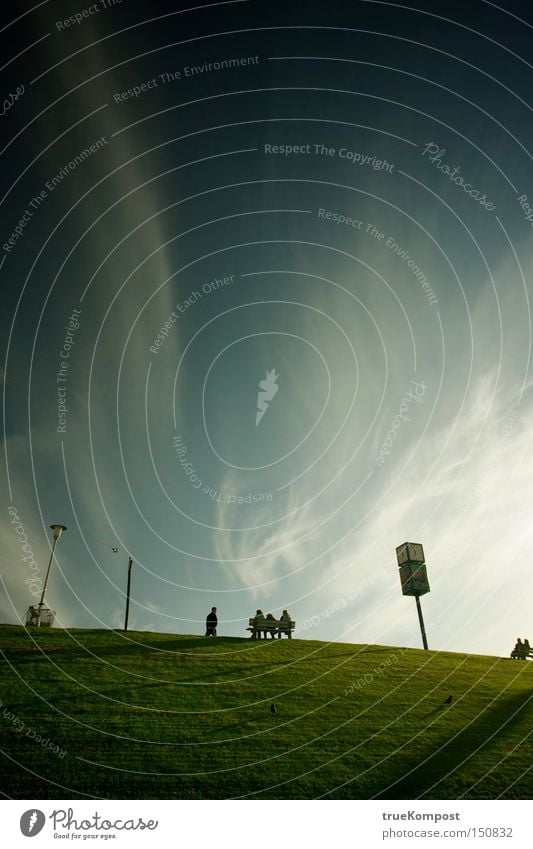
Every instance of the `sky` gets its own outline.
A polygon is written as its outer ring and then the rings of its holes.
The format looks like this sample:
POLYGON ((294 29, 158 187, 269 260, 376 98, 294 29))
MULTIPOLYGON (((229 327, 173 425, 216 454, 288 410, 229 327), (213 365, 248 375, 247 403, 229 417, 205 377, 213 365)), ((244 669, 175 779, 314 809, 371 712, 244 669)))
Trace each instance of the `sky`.
POLYGON ((531 636, 533 465, 532 451, 531 306, 533 248, 532 13, 526 2, 438 2, 418 5, 389 2, 268 3, 244 0, 183 7, 174 3, 46 2, 13 4, 4 12, 1 201, 2 381, 3 397, 0 622, 17 623, 40 597, 51 548, 50 523, 64 523, 45 598, 61 628, 123 628, 128 559, 133 558, 130 629, 202 635, 210 607, 218 607, 220 635, 244 636, 253 611, 292 612, 300 639, 421 647, 415 601, 402 596, 395 548, 405 541, 423 543, 431 591, 421 599, 430 649, 507 656, 517 636, 531 636))

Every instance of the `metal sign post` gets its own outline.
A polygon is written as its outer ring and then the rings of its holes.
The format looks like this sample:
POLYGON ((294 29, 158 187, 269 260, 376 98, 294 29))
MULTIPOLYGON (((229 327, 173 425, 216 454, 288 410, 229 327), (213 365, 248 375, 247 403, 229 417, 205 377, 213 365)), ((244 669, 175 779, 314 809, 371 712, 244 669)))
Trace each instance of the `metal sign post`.
POLYGON ((421 544, 407 542, 395 548, 400 572, 400 577, 403 595, 415 597, 418 616, 424 650, 428 650, 427 638, 420 600, 420 596, 430 592, 430 588, 428 580, 423 548, 421 544))
POLYGON ((422 638, 423 646, 425 650, 428 650, 428 646, 424 622, 423 618, 421 605, 419 595, 416 595, 415 598, 417 607, 417 611, 418 615, 422 638))

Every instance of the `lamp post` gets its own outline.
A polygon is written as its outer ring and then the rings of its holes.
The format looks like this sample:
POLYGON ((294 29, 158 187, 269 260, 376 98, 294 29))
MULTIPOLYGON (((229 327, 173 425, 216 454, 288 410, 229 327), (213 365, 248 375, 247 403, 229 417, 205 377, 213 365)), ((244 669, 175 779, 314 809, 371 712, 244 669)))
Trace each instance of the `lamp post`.
POLYGON ((38 607, 37 626, 41 626, 41 615, 44 604, 45 595, 49 576, 54 556, 56 544, 61 535, 67 528, 60 524, 53 524, 50 526, 53 531, 53 543, 45 579, 42 594, 38 607))
POLYGON ((428 644, 420 600, 420 596, 431 591, 430 590, 426 567, 423 548, 422 544, 406 542, 396 548, 396 552, 403 595, 415 597, 419 622, 424 650, 428 650, 428 644))

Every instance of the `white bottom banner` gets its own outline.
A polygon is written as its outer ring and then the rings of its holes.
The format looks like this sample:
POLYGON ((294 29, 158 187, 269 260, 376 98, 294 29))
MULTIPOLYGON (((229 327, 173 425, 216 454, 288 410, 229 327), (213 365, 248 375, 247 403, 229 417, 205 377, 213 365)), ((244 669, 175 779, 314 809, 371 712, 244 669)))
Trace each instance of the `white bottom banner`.
POLYGON ((91 801, 29 801, 9 800, 2 803, 2 844, 10 848, 29 845, 29 839, 35 838, 35 849, 70 842, 122 847, 179 846, 185 844, 188 849, 243 849, 262 842, 321 849, 337 841, 345 849, 383 847, 474 846, 528 849, 533 845, 531 836, 533 803, 528 801, 411 802, 407 801, 168 801, 161 800, 91 801))

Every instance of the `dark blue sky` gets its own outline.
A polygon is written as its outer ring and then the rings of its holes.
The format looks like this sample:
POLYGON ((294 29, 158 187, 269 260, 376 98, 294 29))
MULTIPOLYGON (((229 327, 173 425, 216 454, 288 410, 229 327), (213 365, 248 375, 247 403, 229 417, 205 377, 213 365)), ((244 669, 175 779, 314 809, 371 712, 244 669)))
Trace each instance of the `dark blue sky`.
POLYGON ((430 9, 384 2, 283 3, 229 2, 180 11, 174 3, 50 3, 10 5, 3 24, 2 213, 1 263, 4 397, 1 618, 14 623, 38 596, 49 553, 51 521, 67 524, 47 594, 62 626, 121 627, 128 555, 135 559, 131 626, 141 629, 201 634, 206 612, 217 604, 223 633, 242 635, 251 611, 290 609, 306 637, 404 645, 418 640, 413 602, 401 596, 394 547, 408 539, 424 542, 432 591, 424 600, 432 647, 500 654, 529 623, 531 478, 530 303, 533 219, 531 10, 528 3, 432 3, 430 9), (267 380, 266 410, 256 424, 260 382, 267 380))

